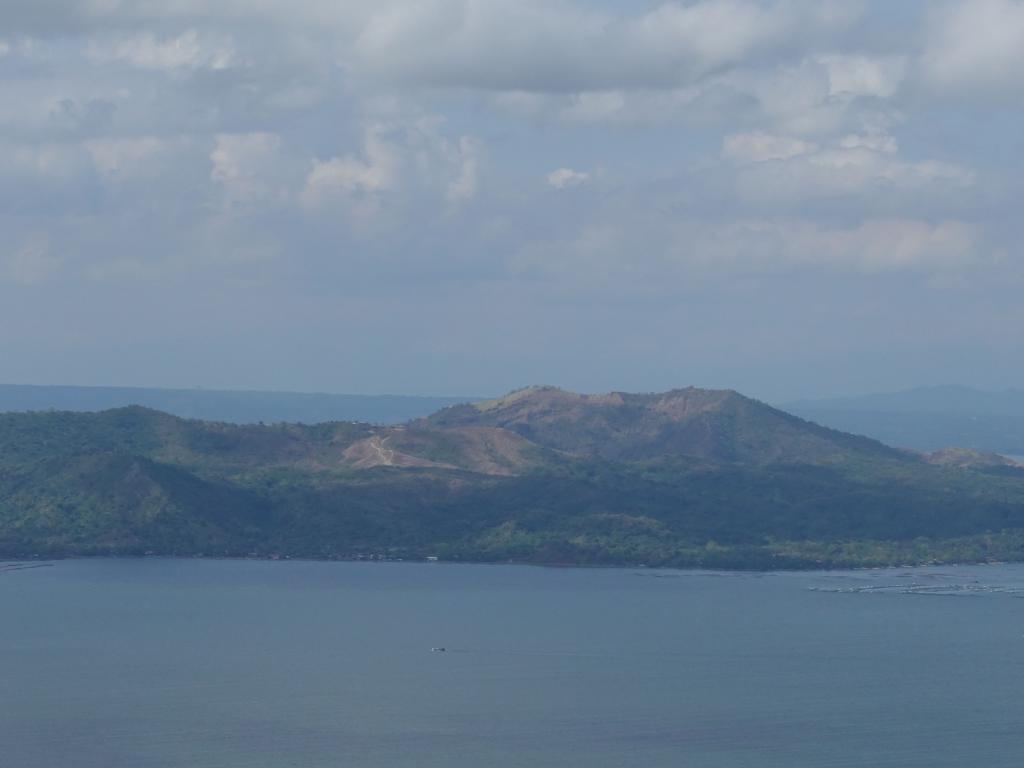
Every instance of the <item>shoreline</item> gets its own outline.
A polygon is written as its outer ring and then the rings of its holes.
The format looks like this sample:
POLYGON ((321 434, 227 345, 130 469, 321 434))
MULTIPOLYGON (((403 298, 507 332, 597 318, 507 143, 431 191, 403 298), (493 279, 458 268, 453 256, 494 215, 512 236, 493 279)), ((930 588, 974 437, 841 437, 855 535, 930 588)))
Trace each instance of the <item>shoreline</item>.
POLYGON ((769 569, 760 568, 650 565, 644 564, 601 564, 517 561, 433 560, 410 558, 360 558, 287 556, 171 555, 145 554, 141 555, 127 554, 123 555, 111 554, 94 555, 75 554, 49 557, 0 555, 0 572, 53 566, 63 561, 136 560, 209 561, 218 562, 263 562, 334 563, 378 565, 402 565, 507 566, 570 570, 631 570, 654 573, 666 571, 717 574, 781 574, 883 571, 901 571, 926 568, 970 568, 988 566, 1024 564, 1024 560, 1001 560, 909 563, 894 565, 866 565, 858 566, 817 564, 813 566, 769 569))

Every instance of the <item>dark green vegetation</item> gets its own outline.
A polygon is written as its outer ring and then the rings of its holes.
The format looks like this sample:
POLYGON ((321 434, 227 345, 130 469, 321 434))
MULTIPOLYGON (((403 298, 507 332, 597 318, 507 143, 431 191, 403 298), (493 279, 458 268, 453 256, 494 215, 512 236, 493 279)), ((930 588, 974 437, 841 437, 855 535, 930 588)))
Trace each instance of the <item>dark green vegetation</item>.
POLYGON ((922 388, 895 393, 797 402, 781 406, 787 411, 836 429, 870 436, 889 444, 929 452, 952 446, 1024 457, 1024 391, 985 392, 965 387, 944 386, 922 388))
POLYGON ((12 385, 0 384, 0 411, 29 411, 60 410, 88 412, 138 405, 184 417, 244 424, 286 422, 317 423, 327 421, 361 421, 383 424, 395 424, 424 416, 438 409, 468 400, 454 397, 420 397, 389 395, 356 395, 224 390, 12 385))
POLYGON ((1024 469, 995 456, 957 450, 926 456, 897 450, 869 439, 830 430, 728 391, 688 389, 653 395, 579 395, 552 388, 529 388, 495 401, 456 406, 396 428, 353 423, 249 425, 186 420, 138 407, 95 413, 50 412, 0 415, 0 555, 11 557, 116 554, 423 558, 455 560, 763 568, 870 565, 946 560, 1024 559, 1024 469))

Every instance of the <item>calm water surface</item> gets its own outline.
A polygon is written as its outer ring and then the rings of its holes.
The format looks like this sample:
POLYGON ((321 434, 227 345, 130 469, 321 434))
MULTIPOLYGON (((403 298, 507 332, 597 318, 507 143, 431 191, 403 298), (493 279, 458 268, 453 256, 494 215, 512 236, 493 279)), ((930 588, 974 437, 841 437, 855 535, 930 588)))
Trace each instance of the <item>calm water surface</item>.
POLYGON ((53 567, 14 570, 0 563, 0 764, 20 768, 262 768, 340 766, 553 767, 688 766, 698 768, 835 766, 1020 767, 1024 754, 1024 569, 1016 565, 819 574, 740 574, 400 564, 99 560, 58 562, 53 567))

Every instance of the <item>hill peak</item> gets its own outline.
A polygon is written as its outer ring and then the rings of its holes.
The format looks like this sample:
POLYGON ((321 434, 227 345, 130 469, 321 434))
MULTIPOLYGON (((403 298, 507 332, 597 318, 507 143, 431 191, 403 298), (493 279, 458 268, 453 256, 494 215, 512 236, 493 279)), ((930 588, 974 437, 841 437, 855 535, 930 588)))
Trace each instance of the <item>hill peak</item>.
POLYGON ((876 442, 839 433, 814 425, 730 390, 718 390, 687 387, 660 393, 627 393, 581 394, 549 386, 524 387, 498 399, 444 409, 421 423, 435 428, 490 427, 510 430, 539 445, 571 455, 600 457, 611 460, 648 460, 683 456, 715 461, 763 463, 829 463, 853 454, 892 455, 897 453, 876 442))
POLYGON ((472 407, 481 412, 485 412, 519 403, 540 400, 560 400, 577 399, 585 396, 550 385, 532 385, 514 390, 503 396, 474 403, 472 407))
POLYGON ((593 394, 580 393, 549 385, 533 385, 515 390, 501 397, 474 403, 472 407, 478 412, 485 413, 512 407, 520 408, 542 405, 553 406, 582 405, 598 407, 614 407, 631 404, 667 410, 693 408, 713 408, 733 399, 749 400, 733 390, 704 389, 691 386, 658 393, 630 393, 621 391, 593 394))

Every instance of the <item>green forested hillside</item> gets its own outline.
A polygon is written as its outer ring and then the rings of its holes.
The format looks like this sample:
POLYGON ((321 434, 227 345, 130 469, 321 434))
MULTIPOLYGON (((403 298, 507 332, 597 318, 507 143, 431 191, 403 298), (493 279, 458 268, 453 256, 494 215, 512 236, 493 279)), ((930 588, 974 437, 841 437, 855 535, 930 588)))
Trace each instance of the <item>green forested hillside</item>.
POLYGON ((397 428, 348 423, 252 426, 186 420, 138 407, 91 413, 0 414, 0 557, 127 554, 438 558, 456 560, 740 567, 793 567, 1024 558, 1024 469, 1004 461, 963 451, 925 457, 817 426, 734 393, 687 389, 663 394, 583 396, 549 388, 529 388, 496 401, 452 408, 397 428))

